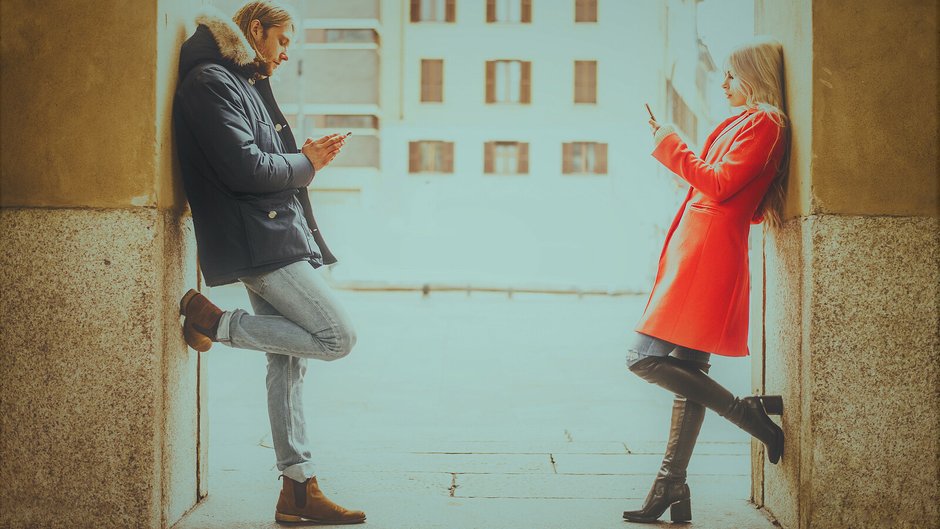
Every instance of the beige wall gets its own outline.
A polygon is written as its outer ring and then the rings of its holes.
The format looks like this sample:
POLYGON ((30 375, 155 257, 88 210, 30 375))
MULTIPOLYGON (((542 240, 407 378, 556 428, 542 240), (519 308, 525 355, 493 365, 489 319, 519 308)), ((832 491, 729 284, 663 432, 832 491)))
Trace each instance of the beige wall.
POLYGON ((813 75, 814 79, 813 146, 817 155, 813 162, 813 213, 860 215, 938 215, 938 141, 938 81, 937 2, 933 0, 818 0, 813 2, 813 75))
POLYGON ((781 419, 788 443, 780 465, 758 464, 754 500, 768 509, 786 529, 853 527, 857 529, 934 527, 940 524, 937 471, 940 466, 940 417, 936 405, 940 375, 936 361, 940 348, 937 325, 940 277, 937 208, 937 9, 935 1, 861 2, 827 0, 757 1, 756 32, 774 35, 784 43, 793 144, 787 222, 782 229, 768 233, 764 256, 764 368, 754 379, 768 393, 783 394, 787 411, 781 419))
POLYGON ((787 216, 823 213, 857 215, 938 215, 937 159, 938 105, 937 2, 925 0, 878 0, 862 2, 850 0, 797 0, 779 2, 757 1, 757 32, 776 36, 785 46, 788 109, 793 123, 794 137, 787 216))
POLYGON ((162 0, 134 3, 106 0, 92 4, 58 0, 36 4, 20 0, 2 2, 2 82, 0 205, 0 292, 0 374, 0 415, 3 425, 0 445, 0 528, 90 527, 168 527, 195 503, 199 489, 198 356, 186 347, 180 335, 177 302, 184 291, 197 283, 192 223, 182 211, 184 202, 173 150, 171 112, 179 45, 191 30, 192 8, 186 0, 162 0))
POLYGON ((155 86, 153 82, 156 38, 155 9, 117 1, 90 4, 62 1, 37 3, 24 0, 4 0, 2 7, 2 100, 5 108, 0 119, 2 138, 2 206, 89 206, 98 207, 147 206, 156 205, 154 123, 155 86), (114 178, 116 174, 137 176, 114 178))

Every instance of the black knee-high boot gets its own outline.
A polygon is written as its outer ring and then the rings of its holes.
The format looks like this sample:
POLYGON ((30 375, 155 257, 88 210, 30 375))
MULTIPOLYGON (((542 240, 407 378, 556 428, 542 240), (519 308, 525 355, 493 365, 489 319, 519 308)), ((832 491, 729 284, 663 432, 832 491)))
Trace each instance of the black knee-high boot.
POLYGON ((630 370, 645 380, 707 407, 764 443, 769 461, 775 465, 783 453, 784 441, 784 432, 769 418, 768 413, 780 415, 783 411, 782 398, 778 396, 761 396, 737 398, 726 389, 700 370, 689 368, 682 360, 668 357, 647 357, 631 365, 630 370))
MULTIPOLYGON (((655 522, 662 516, 666 509, 670 508, 670 517, 672 522, 686 522, 691 520, 691 509, 690 490, 686 483, 687 469, 699 433, 705 416, 705 406, 677 395, 673 404, 669 436, 661 468, 641 508, 634 511, 624 511, 623 518, 633 522, 655 522)), ((692 369, 699 369, 707 373, 709 365, 705 363, 699 363, 684 361, 692 369)))

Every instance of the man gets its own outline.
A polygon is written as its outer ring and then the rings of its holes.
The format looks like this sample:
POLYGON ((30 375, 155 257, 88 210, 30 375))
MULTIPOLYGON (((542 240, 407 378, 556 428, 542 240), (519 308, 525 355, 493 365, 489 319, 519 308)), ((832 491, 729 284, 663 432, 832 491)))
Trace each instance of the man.
POLYGON ((233 21, 213 14, 197 17, 198 30, 182 45, 179 68, 180 81, 174 103, 174 120, 183 182, 193 215, 200 265, 207 285, 214 286, 240 281, 246 286, 255 316, 241 309, 225 313, 193 289, 181 299, 185 341, 199 352, 208 350, 213 342, 267 352, 267 399, 274 446, 283 481, 274 519, 281 523, 349 524, 365 522, 364 512, 346 510, 327 499, 318 488, 306 435, 302 388, 307 359, 334 360, 348 355, 357 338, 347 317, 316 268, 335 261, 318 233, 306 189, 315 175, 333 160, 344 144, 344 136, 330 135, 315 141, 308 138, 300 150, 272 92, 268 77, 288 58, 287 51, 295 29, 289 10, 269 1, 253 1, 238 11, 233 21))

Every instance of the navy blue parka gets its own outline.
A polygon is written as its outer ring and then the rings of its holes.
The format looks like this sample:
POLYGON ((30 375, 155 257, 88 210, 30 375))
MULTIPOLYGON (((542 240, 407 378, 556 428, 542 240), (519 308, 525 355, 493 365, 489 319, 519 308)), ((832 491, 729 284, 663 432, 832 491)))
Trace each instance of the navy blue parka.
POLYGON ((315 169, 306 156, 299 152, 293 135, 273 96, 269 80, 256 75, 253 52, 236 24, 219 16, 204 15, 197 18, 198 28, 180 49, 179 84, 174 98, 173 119, 183 183, 192 212, 200 264, 207 286, 231 283, 241 277, 261 274, 298 261, 310 261, 315 268, 322 265, 321 248, 328 264, 335 261, 319 235, 310 205, 307 187, 314 179, 315 169))

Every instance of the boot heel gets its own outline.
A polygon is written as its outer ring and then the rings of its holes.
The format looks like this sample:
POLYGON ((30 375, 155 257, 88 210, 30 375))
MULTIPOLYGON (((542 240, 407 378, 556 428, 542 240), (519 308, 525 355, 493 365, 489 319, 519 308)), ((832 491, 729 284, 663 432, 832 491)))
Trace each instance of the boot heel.
POLYGON ((295 524, 304 522, 303 517, 294 515, 283 514, 276 511, 275 517, 275 521, 278 523, 295 524))
POLYGON ((675 523, 690 522, 692 518, 691 515, 691 499, 685 499, 675 503, 670 506, 670 515, 671 521, 675 523))
POLYGON ((783 401, 782 396, 776 395, 765 395, 757 397, 763 406, 765 411, 769 415, 774 415, 781 416, 783 413, 783 401))

